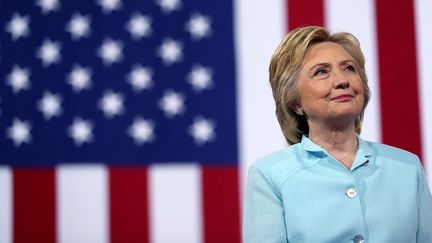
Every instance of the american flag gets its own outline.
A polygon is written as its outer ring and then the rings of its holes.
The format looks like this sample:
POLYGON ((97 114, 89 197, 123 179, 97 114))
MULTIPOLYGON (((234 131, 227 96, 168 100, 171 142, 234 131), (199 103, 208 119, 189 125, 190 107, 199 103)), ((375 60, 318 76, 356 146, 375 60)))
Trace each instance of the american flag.
POLYGON ((348 31, 357 36, 362 44, 372 97, 366 111, 362 135, 364 139, 386 143, 417 153, 422 159, 427 175, 432 178, 432 49, 432 2, 428 0, 365 0, 285 0, 267 1, 241 0, 227 1, 167 0, 135 1, 116 0, 74 1, 48 0, 0 0, 0 242, 101 242, 240 242, 241 199, 248 167, 256 159, 286 146, 274 114, 274 106, 268 81, 267 67, 274 48, 288 31, 298 26, 311 24, 324 26, 333 32, 348 31))

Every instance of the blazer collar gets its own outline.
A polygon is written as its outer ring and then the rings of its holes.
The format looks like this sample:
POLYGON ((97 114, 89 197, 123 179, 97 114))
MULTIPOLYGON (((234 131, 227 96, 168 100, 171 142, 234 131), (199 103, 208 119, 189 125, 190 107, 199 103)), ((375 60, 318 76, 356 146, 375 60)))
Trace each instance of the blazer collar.
MULTIPOLYGON (((357 139, 359 143, 359 147, 357 152, 356 157, 351 168, 351 170, 353 170, 358 167, 366 163, 371 162, 372 162, 370 157, 373 155, 373 151, 369 143, 365 141, 357 134, 356 135, 357 139)), ((305 135, 303 135, 301 141, 301 147, 306 151, 319 157, 323 157, 328 156, 328 153, 323 148, 316 144, 310 139, 305 135)))

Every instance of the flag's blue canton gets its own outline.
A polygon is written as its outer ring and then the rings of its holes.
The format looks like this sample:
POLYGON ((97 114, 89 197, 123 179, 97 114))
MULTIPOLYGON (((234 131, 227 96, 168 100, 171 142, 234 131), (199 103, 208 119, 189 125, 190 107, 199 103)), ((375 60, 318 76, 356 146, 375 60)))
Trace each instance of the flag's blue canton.
POLYGON ((164 162, 193 162, 234 164, 238 160, 237 153, 234 43, 233 30, 233 7, 231 1, 165 1, 161 0, 143 1, 60 1, 51 6, 48 1, 13 0, 15 1, 0 1, 0 163, 18 165, 39 164, 44 165, 73 162, 141 163, 164 162))

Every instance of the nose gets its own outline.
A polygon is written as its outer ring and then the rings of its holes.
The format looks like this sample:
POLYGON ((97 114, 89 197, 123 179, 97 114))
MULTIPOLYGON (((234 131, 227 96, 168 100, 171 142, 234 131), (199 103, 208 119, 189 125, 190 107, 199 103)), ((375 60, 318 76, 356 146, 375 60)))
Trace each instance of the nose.
POLYGON ((342 71, 335 71, 333 74, 332 81, 333 79, 333 84, 334 88, 339 89, 345 89, 349 87, 350 83, 349 84, 349 79, 346 77, 342 71))

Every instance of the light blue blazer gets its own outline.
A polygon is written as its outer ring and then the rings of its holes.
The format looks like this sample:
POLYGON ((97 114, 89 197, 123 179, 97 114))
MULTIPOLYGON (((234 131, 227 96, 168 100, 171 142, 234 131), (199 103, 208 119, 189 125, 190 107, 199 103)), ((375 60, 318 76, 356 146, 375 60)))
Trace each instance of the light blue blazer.
POLYGON ((243 214, 243 243, 339 243, 343 242, 368 243, 432 243, 432 198, 418 157, 409 152, 386 145, 364 141, 358 136, 359 148, 351 170, 347 169, 332 156, 304 135, 301 142, 257 161, 250 167, 243 214))

